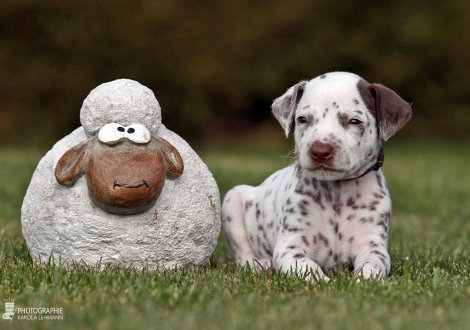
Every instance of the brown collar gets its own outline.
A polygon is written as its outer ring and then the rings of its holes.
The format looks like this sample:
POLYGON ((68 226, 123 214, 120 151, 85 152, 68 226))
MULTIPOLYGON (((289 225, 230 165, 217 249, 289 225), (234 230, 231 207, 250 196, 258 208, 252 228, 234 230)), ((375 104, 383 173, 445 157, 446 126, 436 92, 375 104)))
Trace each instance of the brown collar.
POLYGON ((339 181, 345 181, 354 180, 360 178, 364 176, 373 170, 376 171, 378 171, 382 166, 384 162, 384 154, 383 147, 380 147, 378 156, 377 157, 377 162, 373 165, 367 170, 362 174, 356 177, 342 180, 339 181))

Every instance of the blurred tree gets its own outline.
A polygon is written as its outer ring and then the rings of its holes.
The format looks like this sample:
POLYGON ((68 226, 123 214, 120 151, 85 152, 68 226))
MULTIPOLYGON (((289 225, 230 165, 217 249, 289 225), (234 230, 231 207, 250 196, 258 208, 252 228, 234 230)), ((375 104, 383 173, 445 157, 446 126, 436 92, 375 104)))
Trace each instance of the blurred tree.
POLYGON ((233 135, 269 117, 271 101, 299 80, 312 78, 327 71, 344 70, 355 72, 371 82, 380 82, 395 90, 408 101, 413 102, 414 118, 406 128, 408 136, 468 137, 470 124, 470 25, 470 2, 451 0, 445 2, 409 0, 385 1, 293 0, 289 1, 267 0, 262 2, 218 0, 84 0, 80 1, 48 0, 3 0, 0 4, 0 139, 5 143, 50 143, 66 134, 79 125, 79 111, 83 100, 92 89, 104 82, 120 78, 135 79, 153 90, 162 107, 164 123, 187 139, 202 138, 207 130, 233 135))

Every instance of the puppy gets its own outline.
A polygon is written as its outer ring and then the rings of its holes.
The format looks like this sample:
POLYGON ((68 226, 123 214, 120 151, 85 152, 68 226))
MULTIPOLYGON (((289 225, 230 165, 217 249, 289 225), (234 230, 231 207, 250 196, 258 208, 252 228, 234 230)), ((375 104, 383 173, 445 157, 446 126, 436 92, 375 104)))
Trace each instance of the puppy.
POLYGON ((249 264, 255 270, 272 267, 283 272, 297 272, 309 278, 328 280, 323 271, 346 266, 365 279, 390 274, 391 261, 387 248, 391 211, 391 200, 381 169, 384 157, 381 140, 387 140, 411 118, 411 107, 393 91, 380 84, 370 84, 355 74, 344 72, 333 72, 294 85, 283 95, 275 100, 272 106, 272 112, 288 136, 293 120, 296 126, 294 131, 296 160, 293 164, 273 174, 257 187, 243 185, 235 187, 227 193, 222 206, 222 226, 232 260, 239 265, 249 264))

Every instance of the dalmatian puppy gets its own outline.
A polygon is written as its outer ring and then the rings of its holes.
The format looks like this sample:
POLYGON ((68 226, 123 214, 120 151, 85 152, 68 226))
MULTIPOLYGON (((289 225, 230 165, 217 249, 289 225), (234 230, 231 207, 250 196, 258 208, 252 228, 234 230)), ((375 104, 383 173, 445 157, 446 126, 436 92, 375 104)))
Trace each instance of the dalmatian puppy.
POLYGON ((273 174, 258 187, 244 185, 236 186, 227 193, 222 206, 222 225, 232 260, 239 265, 249 264, 254 270, 271 267, 284 273, 295 272, 312 279, 329 280, 323 272, 335 268, 342 269, 346 266, 360 278, 385 277, 390 273, 391 261, 387 250, 388 236, 391 214, 391 200, 381 168, 384 157, 381 140, 387 140, 411 118, 411 107, 393 91, 380 84, 371 84, 355 74, 344 72, 332 72, 308 81, 303 81, 289 88, 286 93, 273 102, 272 111, 288 136, 293 121, 295 121, 295 145, 296 161, 291 165, 273 174))

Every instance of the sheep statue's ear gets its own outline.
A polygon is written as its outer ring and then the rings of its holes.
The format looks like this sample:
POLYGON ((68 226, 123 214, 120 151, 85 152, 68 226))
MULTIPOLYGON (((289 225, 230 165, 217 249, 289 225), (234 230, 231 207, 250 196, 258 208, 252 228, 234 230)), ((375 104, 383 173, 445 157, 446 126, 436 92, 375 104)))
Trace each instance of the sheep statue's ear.
POLYGON ((55 176, 58 183, 62 185, 69 186, 73 186, 78 180, 86 171, 86 160, 88 156, 88 147, 93 138, 90 138, 80 143, 67 151, 59 160, 56 166, 55 171, 55 176))
POLYGON ((173 177, 179 177, 183 173, 184 169, 184 165, 181 156, 175 147, 166 140, 162 138, 158 137, 154 137, 157 141, 159 145, 161 153, 167 169, 167 174, 173 177))

